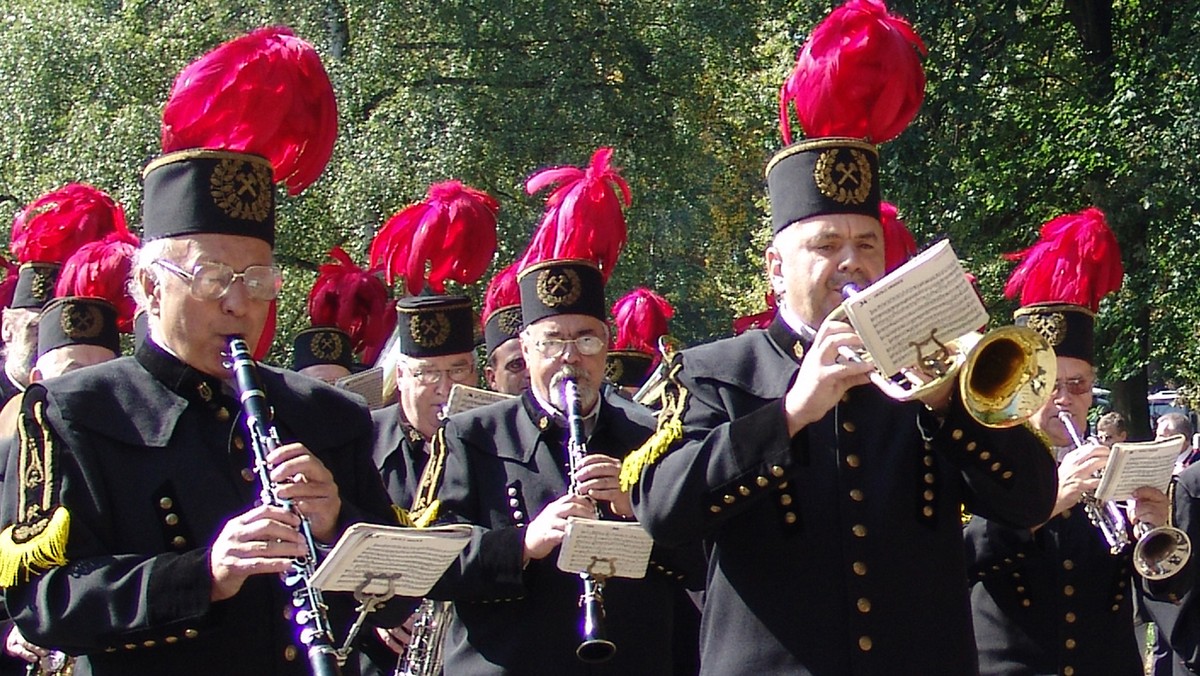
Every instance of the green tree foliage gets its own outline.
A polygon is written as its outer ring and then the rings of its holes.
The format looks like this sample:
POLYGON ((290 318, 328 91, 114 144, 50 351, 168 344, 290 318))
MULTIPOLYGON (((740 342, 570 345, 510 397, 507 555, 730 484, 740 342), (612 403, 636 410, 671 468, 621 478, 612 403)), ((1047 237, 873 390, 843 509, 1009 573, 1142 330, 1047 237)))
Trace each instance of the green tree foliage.
MULTIPOLYGON (((521 252, 541 212, 544 195, 525 195, 523 180, 541 166, 585 163, 598 145, 612 145, 635 194, 628 215, 630 241, 612 283, 611 298, 643 283, 665 294, 679 309, 672 331, 689 344, 728 334, 732 317, 763 309, 762 249, 768 243, 761 170, 779 142, 776 93, 808 31, 834 3, 605 0, 593 3, 511 0, 312 2, 2 0, 4 40, 0 47, 0 219, 40 193, 69 181, 88 181, 114 194, 137 222, 140 169, 158 148, 158 116, 175 72, 215 44, 261 24, 287 23, 321 50, 338 96, 341 126, 337 148, 326 175, 302 196, 283 200, 278 254, 288 272, 275 357, 285 361, 288 335, 305 323, 303 298, 327 249, 339 243, 361 262, 374 230, 433 183, 453 177, 492 193, 501 203, 498 271, 521 252)), ((984 0, 972 4, 895 0, 889 6, 912 21, 930 48, 926 105, 910 129, 883 149, 884 198, 895 202, 922 244, 947 235, 979 279, 995 323, 1005 322, 1013 306, 1000 295, 1010 266, 999 254, 1028 246, 1045 220, 1095 203, 1105 209, 1122 244, 1128 276, 1124 289, 1105 304, 1100 323, 1101 375, 1126 413, 1135 413, 1147 385, 1197 383, 1199 302, 1195 301, 1196 155, 1200 132, 1191 109, 1200 97, 1200 64, 1192 25, 1198 1, 984 0)), ((486 281, 465 291, 478 298, 486 281)))

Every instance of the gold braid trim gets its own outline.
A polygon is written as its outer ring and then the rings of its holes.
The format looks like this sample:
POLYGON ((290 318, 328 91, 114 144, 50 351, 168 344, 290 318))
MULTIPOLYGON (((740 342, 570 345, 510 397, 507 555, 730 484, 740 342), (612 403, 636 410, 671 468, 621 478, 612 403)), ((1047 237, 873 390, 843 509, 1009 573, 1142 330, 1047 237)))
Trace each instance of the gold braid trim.
POLYGON ((670 369, 661 394, 663 406, 659 413, 655 433, 641 446, 623 459, 619 479, 621 492, 629 492, 638 482, 644 469, 652 465, 669 452, 672 446, 683 438, 683 429, 682 418, 690 392, 678 380, 677 376, 682 369, 682 361, 676 358, 670 369))
POLYGON ((44 401, 35 401, 32 406, 32 422, 23 411, 18 426, 19 460, 17 476, 10 479, 18 481, 19 520, 0 532, 0 588, 17 584, 20 578, 27 581, 30 576, 67 563, 66 552, 70 521, 70 514, 57 500, 55 489, 57 445, 44 422, 44 401))
POLYGON ((446 450, 444 426, 439 428, 434 438, 430 443, 430 458, 423 472, 414 501, 408 513, 414 526, 420 528, 429 526, 437 519, 440 502, 436 497, 443 475, 445 464, 446 450))
POLYGON ((404 527, 413 527, 413 524, 411 516, 409 512, 403 508, 395 504, 390 504, 396 520, 398 524, 404 527))

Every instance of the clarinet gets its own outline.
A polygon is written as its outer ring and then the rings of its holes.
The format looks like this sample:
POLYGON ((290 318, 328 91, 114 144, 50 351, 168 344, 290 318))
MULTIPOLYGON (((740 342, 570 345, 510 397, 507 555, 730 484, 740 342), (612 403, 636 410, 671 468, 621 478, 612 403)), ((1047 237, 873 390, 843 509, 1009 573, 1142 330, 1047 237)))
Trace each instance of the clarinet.
MULTIPOLYGON (((577 657, 585 663, 603 663, 611 659, 617 650, 616 645, 607 638, 604 623, 605 613, 603 595, 604 580, 582 572, 583 591, 579 602, 584 611, 584 615, 581 630, 582 640, 576 651, 577 657)), ((567 447, 571 476, 570 492, 579 494, 578 486, 574 477, 578 464, 586 455, 583 418, 577 384, 573 377, 563 380, 563 393, 566 404, 569 438, 567 447)), ((600 512, 597 505, 597 517, 600 512)))
POLYGON ((297 610, 293 618, 300 629, 300 640, 306 647, 313 676, 340 676, 341 671, 321 591, 309 583, 315 571, 316 551, 309 520, 296 511, 291 501, 278 497, 277 484, 271 480, 267 457, 280 443, 276 429, 270 421, 270 413, 255 363, 243 338, 239 336, 230 336, 228 346, 237 393, 246 415, 246 423, 254 456, 254 468, 260 483, 260 499, 263 504, 289 509, 301 517, 300 531, 306 544, 306 555, 293 561, 293 571, 284 576, 284 585, 292 590, 292 604, 297 610))

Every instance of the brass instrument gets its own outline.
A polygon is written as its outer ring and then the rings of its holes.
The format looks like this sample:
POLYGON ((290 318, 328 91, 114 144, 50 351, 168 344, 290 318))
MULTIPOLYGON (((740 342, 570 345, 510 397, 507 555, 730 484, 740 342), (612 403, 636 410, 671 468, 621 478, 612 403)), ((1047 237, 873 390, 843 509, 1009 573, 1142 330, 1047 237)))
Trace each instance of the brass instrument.
MULTIPOLYGON (((976 331, 943 342, 930 335, 937 348, 927 355, 918 348, 918 370, 907 370, 901 375, 888 378, 876 370, 870 374, 871 381, 891 398, 901 401, 912 401, 937 390, 956 377, 963 405, 974 419, 987 427, 1004 428, 1019 425, 1027 420, 1050 399, 1052 392, 1048 386, 1057 376, 1057 365, 1054 352, 1044 337, 1033 329, 1009 325, 982 334, 976 331)), ((869 352, 842 348, 841 357, 852 361, 873 362, 869 352)), ((840 289, 847 300, 859 291, 852 283, 840 289)), ((834 319, 844 319, 844 305, 829 316, 834 319)))
POLYGON ((26 676, 70 676, 74 675, 75 658, 57 650, 51 650, 48 654, 42 657, 37 661, 26 665, 26 676))
POLYGON ((660 398, 667 379, 667 375, 674 356, 681 348, 680 342, 669 336, 665 335, 658 338, 657 346, 661 358, 655 369, 643 384, 632 397, 633 401, 642 405, 651 406, 660 398))
POLYGON ((451 602, 424 599, 418 609, 409 644, 400 656, 393 676, 438 676, 442 673, 443 661, 443 645, 446 631, 451 621, 451 602))
MULTIPOLYGON (((616 654, 617 646, 607 638, 604 623, 605 610, 603 596, 605 578, 581 572, 583 591, 579 602, 585 613, 581 628, 582 640, 576 651, 577 657, 585 663, 602 663, 608 661, 616 654)), ((583 417, 577 383, 570 376, 563 381, 563 397, 565 401, 569 433, 568 450, 571 478, 570 492, 579 493, 574 477, 577 466, 586 454, 583 417)))
MULTIPOLYGON (((1101 502, 1091 493, 1084 493, 1081 500, 1089 519, 1100 531, 1113 555, 1121 554, 1130 544, 1130 531, 1136 541, 1132 557, 1134 567, 1139 574, 1149 580, 1161 580, 1175 575, 1191 557, 1191 540, 1184 531, 1169 525, 1152 527, 1145 523, 1139 523, 1130 530, 1128 518, 1118 505, 1111 501, 1101 502)), ((1064 425, 1076 449, 1085 445, 1075 429, 1072 415, 1066 411, 1058 411, 1057 416, 1064 425)))

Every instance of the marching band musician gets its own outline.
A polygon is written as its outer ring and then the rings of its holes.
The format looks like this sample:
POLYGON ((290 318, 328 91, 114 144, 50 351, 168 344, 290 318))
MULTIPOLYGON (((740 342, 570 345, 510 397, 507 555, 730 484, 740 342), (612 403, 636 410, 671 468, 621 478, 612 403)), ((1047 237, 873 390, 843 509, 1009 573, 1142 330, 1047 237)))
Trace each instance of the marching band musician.
MULTIPOLYGON (((1014 257, 1024 259, 1011 275, 1006 292, 1011 298, 1019 292, 1022 306, 1015 314, 1016 322, 1041 332, 1057 353, 1057 380, 1053 385, 1053 396, 1032 417, 1029 424, 1051 443, 1058 465, 1057 497, 1050 519, 1034 528, 1015 528, 979 515, 965 527, 975 631, 983 674, 1141 674, 1142 665, 1133 624, 1133 578, 1129 550, 1115 556, 1080 502, 1084 492, 1096 489, 1110 449, 1091 440, 1077 449, 1065 424, 1071 424, 1077 437, 1085 438, 1095 376, 1094 319, 1101 297, 1119 288, 1123 274, 1118 246, 1099 209, 1093 208, 1056 218, 1042 227, 1042 240, 1014 257)), ((1167 497, 1154 488, 1144 487, 1135 492, 1134 519, 1161 526, 1167 520, 1167 497)))
MULTIPOLYGON (((625 183, 608 164, 609 148, 596 152, 590 166, 556 188, 540 230, 559 227, 561 232, 601 231, 598 224, 618 222, 623 232, 552 245, 557 238, 537 236, 521 261, 519 283, 523 328, 518 341, 531 375, 531 387, 522 396, 451 416, 437 435, 415 508, 440 520, 478 525, 465 554, 433 591, 454 601, 455 617, 446 635, 446 674, 672 674, 672 594, 683 572, 657 547, 643 579, 612 578, 604 588, 605 625, 616 650, 610 662, 588 665, 575 656, 581 640, 580 576, 560 571, 555 563, 568 517, 595 518, 598 506, 606 519, 631 517, 629 496, 617 487, 622 458, 650 436, 654 424, 649 412, 603 385, 607 336, 604 272, 616 262, 587 248, 603 237, 625 238, 617 189, 625 183), (587 454, 570 477, 562 381, 572 376, 578 384, 587 454), (554 203, 588 204, 573 215, 557 212, 554 203), (573 478, 578 484, 578 493, 567 491, 573 478), (559 216, 572 227, 557 226, 559 216)), ((528 186, 537 185, 538 177, 565 170, 551 169, 530 179, 528 186)))
POLYGON ((489 389, 501 393, 517 395, 528 389, 530 382, 529 372, 520 349, 518 338, 522 326, 519 291, 516 280, 516 263, 497 274, 490 282, 486 291, 481 315, 484 331, 486 362, 484 371, 485 383, 489 389))
MULTIPOLYGON (((1175 576, 1156 583, 1144 580, 1141 587, 1143 608, 1155 627, 1156 639, 1147 674, 1151 676, 1193 676, 1200 673, 1200 604, 1195 587, 1197 574, 1197 559, 1194 554, 1175 576)), ((1193 463, 1178 474, 1174 489, 1173 514, 1176 520, 1172 524, 1187 533, 1193 543, 1200 542, 1200 463, 1193 463)))
MULTIPOLYGON (((395 522, 370 456, 370 420, 363 403, 317 381, 263 366, 259 374, 282 443, 267 457, 279 499, 293 501, 296 511, 254 504, 259 495, 248 436, 224 360, 231 334, 258 345, 282 279, 273 261, 275 175, 297 192, 318 176, 328 158, 333 138, 287 138, 288 126, 311 131, 332 122, 332 91, 312 47, 281 27, 255 31, 208 54, 181 74, 164 113, 164 152, 144 171, 144 241, 133 271, 135 295, 149 318, 149 337, 135 354, 33 385, 23 398, 19 447, 11 463, 20 479, 5 483, 5 512, 10 525, 0 536, 0 575, 14 619, 29 641, 81 656, 76 672, 98 674, 309 674, 289 591, 278 577, 308 552, 296 510, 308 520, 318 548, 334 544, 344 527, 357 521, 395 522), (244 75, 248 70, 265 78, 262 86, 301 81, 308 90, 294 92, 301 113, 319 118, 312 124, 270 126, 284 138, 269 138, 226 117, 218 129, 204 124, 203 111, 213 108, 210 76, 255 99, 266 94, 244 75), (236 145, 221 135, 236 126, 236 145), (302 67, 305 77, 283 71, 302 67), (248 59, 262 67, 242 69, 248 59)), ((332 610, 350 611, 349 599, 325 596, 332 610)), ((72 325, 87 328, 83 314, 72 325)), ((402 620, 412 606, 396 610, 402 620)))

